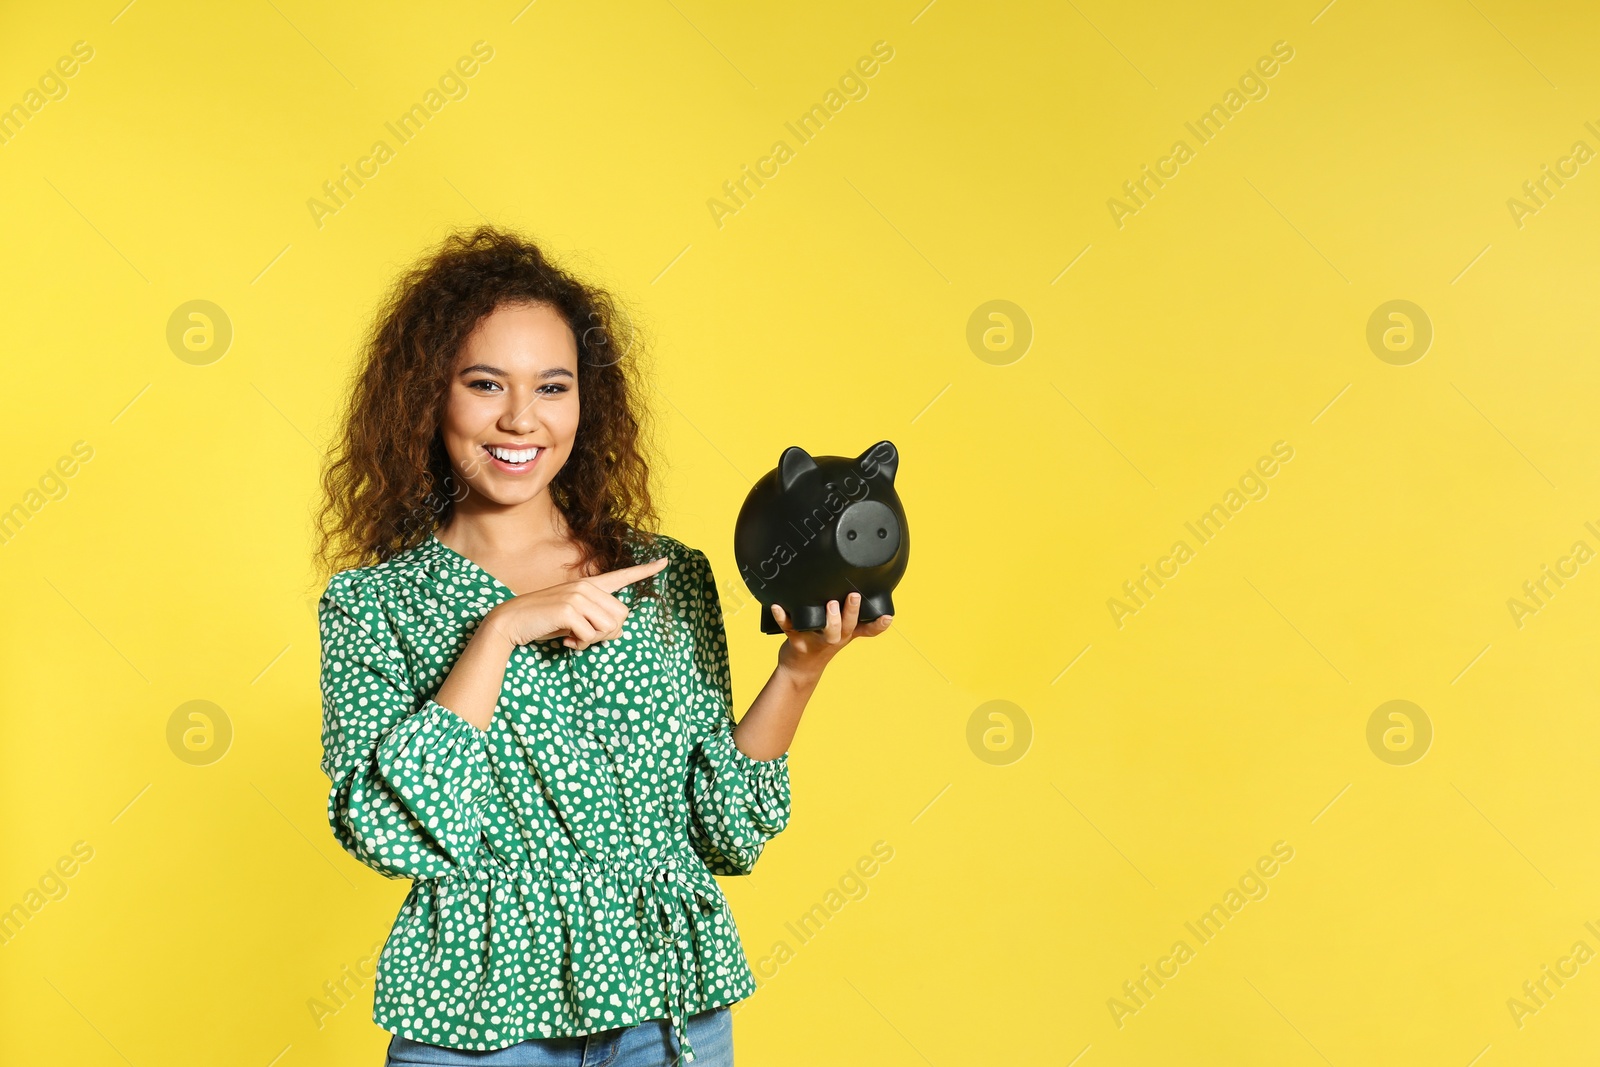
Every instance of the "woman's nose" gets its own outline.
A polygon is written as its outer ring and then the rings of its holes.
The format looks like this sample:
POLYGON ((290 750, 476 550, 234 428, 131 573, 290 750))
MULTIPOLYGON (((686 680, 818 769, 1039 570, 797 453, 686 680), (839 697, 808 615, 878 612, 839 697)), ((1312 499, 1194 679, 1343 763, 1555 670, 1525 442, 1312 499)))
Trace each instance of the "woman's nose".
POLYGON ((501 427, 509 433, 525 435, 537 428, 538 422, 535 411, 535 403, 532 398, 518 399, 513 396, 500 420, 501 427))

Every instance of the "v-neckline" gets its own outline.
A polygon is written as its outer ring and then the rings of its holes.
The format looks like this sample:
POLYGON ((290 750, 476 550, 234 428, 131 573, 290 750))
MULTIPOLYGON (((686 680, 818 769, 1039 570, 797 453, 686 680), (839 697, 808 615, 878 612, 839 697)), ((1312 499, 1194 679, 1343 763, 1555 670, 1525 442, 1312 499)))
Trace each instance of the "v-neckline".
MULTIPOLYGON (((523 594, 518 594, 505 583, 479 564, 444 542, 438 537, 436 532, 431 532, 429 536, 432 543, 452 558, 481 576, 513 598, 523 594)), ((631 585, 613 594, 632 606, 631 585)))
POLYGON ((431 541, 449 556, 485 578, 495 586, 503 590, 513 598, 520 595, 478 563, 445 543, 433 532, 430 536, 431 541))

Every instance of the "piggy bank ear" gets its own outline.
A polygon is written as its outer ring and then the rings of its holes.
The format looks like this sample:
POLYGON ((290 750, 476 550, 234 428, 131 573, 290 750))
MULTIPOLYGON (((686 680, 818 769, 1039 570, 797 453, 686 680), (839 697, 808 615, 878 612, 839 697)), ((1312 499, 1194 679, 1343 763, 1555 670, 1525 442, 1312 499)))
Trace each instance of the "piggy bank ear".
POLYGON ((865 472, 869 478, 881 473, 889 483, 893 482, 898 467, 898 453, 891 441, 883 440, 871 447, 857 458, 856 465, 865 472))
POLYGON ((800 446, 790 446, 781 455, 778 466, 779 478, 782 488, 786 492, 790 491, 801 476, 808 472, 818 470, 817 465, 810 455, 800 446))

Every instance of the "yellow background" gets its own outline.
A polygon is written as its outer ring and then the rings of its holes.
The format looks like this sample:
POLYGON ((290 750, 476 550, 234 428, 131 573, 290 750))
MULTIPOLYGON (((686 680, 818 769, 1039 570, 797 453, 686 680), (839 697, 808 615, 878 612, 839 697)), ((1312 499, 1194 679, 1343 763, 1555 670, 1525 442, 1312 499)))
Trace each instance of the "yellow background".
POLYGON ((749 879, 724 879, 762 989, 735 1016, 739 1062, 758 1064, 1572 1064, 1592 1055, 1600 1029, 1600 962, 1589 962, 1519 1027, 1506 1002, 1600 928, 1595 769, 1600 564, 1589 562, 1519 628, 1507 602, 1600 526, 1594 305, 1600 172, 1592 161, 1519 227, 1506 202, 1600 125, 1593 9, 1489 0, 1408 5, 827 3, 780 10, 686 0, 605 7, 547 0, 434 6, 169 3, 11 6, 0 35, 0 105, 20 99, 80 39, 95 54, 0 152, 5 437, 0 509, 24 508, 2 551, 5 841, 0 909, 23 903, 78 841, 94 852, 0 949, 0 1059, 12 1064, 380 1064, 368 982, 321 1025, 308 1004, 381 942, 405 891, 341 853, 325 823, 309 510, 356 346, 392 276, 450 229, 489 220, 520 229, 621 295, 651 337, 668 532, 709 553, 726 598, 741 713, 774 662, 731 561, 732 521, 748 487, 791 444, 847 456, 892 439, 915 547, 889 635, 848 649, 828 672, 793 745, 794 818, 749 879), (315 224, 307 203, 480 39, 494 56, 337 214, 315 224), (1367 747, 1367 719, 1394 698, 1422 707, 1435 735, 1423 759, 1392 766, 1367 747), (194 298, 224 308, 235 334, 223 358, 192 366, 166 344, 168 316, 194 298), (1435 334, 1423 358, 1393 366, 1367 346, 1368 317, 1395 298, 1421 306, 1435 334), (213 701, 233 728, 225 757, 197 767, 168 747, 168 720, 187 700, 213 701), (1295 853, 1209 945, 1185 931, 1279 840, 1295 853), (1031 348, 983 360, 966 342, 973 310, 996 298, 1019 305, 1033 327, 1031 348), (1280 40, 1294 53, 1208 145, 1185 130, 1280 40), (894 53, 809 144, 785 130, 880 40, 894 53), (1294 454, 1206 545, 1185 530, 1280 440, 1294 454), (1195 157, 1119 229, 1106 203, 1182 138, 1195 157), (782 138, 794 156, 720 228, 706 202, 782 138), (1195 556, 1120 628, 1106 604, 1182 538, 1195 556), (1107 1002, 1183 938, 1195 956, 1120 1028, 1107 1002), (855 884, 849 872, 880 840, 894 857, 855 884), (94 453, 58 483, 48 475, 80 440, 94 453), (788 926, 821 905, 826 922, 803 945, 788 926))

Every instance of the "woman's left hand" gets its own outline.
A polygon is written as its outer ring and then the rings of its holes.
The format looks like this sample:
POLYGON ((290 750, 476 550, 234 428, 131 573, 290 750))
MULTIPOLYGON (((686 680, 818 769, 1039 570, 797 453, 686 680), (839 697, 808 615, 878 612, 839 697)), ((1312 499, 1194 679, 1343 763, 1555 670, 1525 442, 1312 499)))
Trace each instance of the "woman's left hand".
POLYGON ((773 618, 787 636, 779 651, 779 666, 804 675, 818 675, 832 658, 854 639, 878 636, 891 626, 893 615, 884 615, 863 626, 858 626, 860 594, 853 592, 848 596, 842 609, 838 600, 830 600, 827 605, 827 623, 822 631, 796 631, 782 607, 775 603, 770 607, 773 618))

